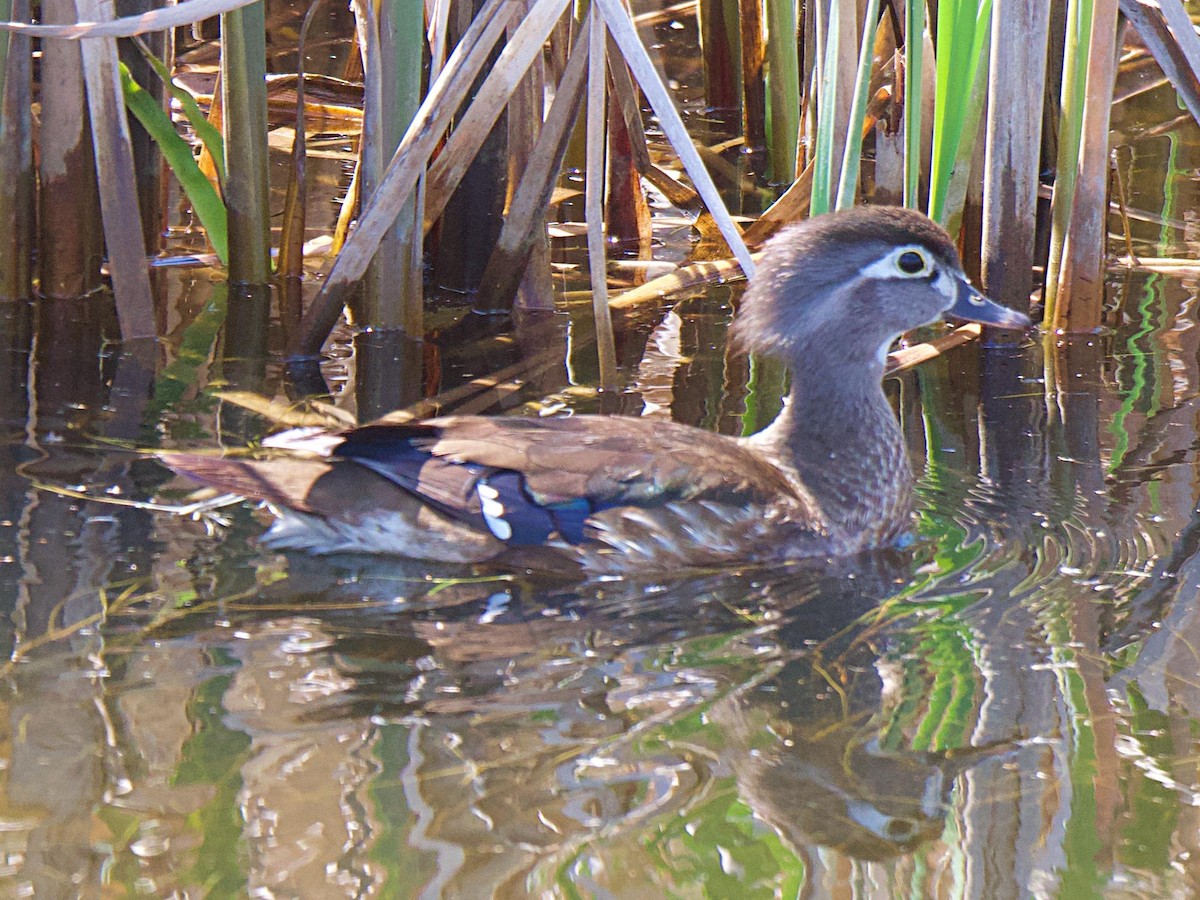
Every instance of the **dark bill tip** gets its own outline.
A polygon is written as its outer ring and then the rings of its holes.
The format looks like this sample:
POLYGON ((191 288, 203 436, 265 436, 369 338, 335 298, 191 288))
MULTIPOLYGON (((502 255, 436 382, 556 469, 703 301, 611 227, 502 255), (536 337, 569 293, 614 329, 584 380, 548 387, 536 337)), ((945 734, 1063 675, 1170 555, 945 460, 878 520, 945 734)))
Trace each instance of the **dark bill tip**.
POLYGON ((958 279, 955 301, 946 314, 950 316, 984 324, 1011 329, 1027 329, 1033 324, 1028 316, 990 300, 964 279, 958 279))

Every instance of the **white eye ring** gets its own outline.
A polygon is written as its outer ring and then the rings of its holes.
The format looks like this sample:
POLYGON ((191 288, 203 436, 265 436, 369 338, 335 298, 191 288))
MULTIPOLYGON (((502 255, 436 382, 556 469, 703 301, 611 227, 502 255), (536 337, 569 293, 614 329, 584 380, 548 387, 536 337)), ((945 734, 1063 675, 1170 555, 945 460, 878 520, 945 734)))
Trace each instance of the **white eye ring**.
POLYGON ((918 277, 927 273, 929 269, 929 261, 926 255, 915 249, 908 247, 894 257, 895 268, 905 277, 918 277))

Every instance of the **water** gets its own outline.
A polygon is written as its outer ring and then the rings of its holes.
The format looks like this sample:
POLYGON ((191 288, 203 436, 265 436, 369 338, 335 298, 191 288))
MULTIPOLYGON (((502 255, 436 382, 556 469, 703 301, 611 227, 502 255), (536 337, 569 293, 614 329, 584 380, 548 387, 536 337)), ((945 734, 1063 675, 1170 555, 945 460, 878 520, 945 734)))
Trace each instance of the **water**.
MULTIPOLYGON (((266 519, 246 505, 226 509, 221 524, 64 495, 63 488, 109 500, 173 499, 182 487, 156 462, 128 450, 157 432, 167 445, 210 446, 222 427, 245 436, 256 423, 195 392, 168 406, 150 397, 155 360, 83 342, 82 331, 44 318, 32 353, 15 337, 5 355, 0 530, 0 591, 8 652, 0 749, 0 881, 11 894, 197 896, 744 896, 1185 895, 1191 892, 1197 796, 1197 597, 1196 422, 1200 369, 1193 291, 1184 281, 1137 273, 1112 289, 1125 311, 1113 332, 1044 348, 964 348, 889 383, 921 477, 920 539, 911 550, 838 564, 580 584, 482 572, 430 572, 395 562, 278 557, 255 546, 266 519)), ((729 288, 684 303, 666 327, 627 334, 625 412, 651 411, 730 431, 741 426, 744 394, 719 350, 729 288)), ((593 393, 558 389, 554 402, 592 410, 593 393)))

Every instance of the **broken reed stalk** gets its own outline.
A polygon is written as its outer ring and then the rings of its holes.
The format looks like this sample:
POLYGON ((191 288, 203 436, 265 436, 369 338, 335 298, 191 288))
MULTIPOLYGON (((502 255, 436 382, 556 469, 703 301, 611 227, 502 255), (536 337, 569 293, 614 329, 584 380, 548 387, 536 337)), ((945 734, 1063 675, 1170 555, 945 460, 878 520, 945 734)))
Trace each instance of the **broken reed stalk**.
POLYGON ((981 270, 984 289, 992 299, 1023 312, 1028 312, 1034 258, 1038 176, 1040 164, 1042 119, 1050 9, 1045 0, 994 0, 984 176, 984 211, 981 270))
POLYGON ((658 118, 663 131, 679 158, 733 253, 748 276, 753 275, 753 264, 738 227, 734 222, 692 142, 667 88, 660 79, 628 13, 619 0, 596 0, 606 25, 658 118))
POLYGON ((226 172, 224 191, 229 223, 229 280, 236 284, 267 285, 271 279, 269 186, 268 173, 264 0, 221 15, 222 36, 221 75, 226 172))
POLYGON ((489 308, 502 308, 507 306, 515 292, 535 241, 545 232, 545 212, 551 199, 583 97, 584 76, 587 70, 588 46, 586 41, 578 40, 572 49, 549 111, 525 170, 512 197, 496 247, 489 259, 480 282, 481 301, 489 308))
POLYGON ((514 7, 503 0, 489 0, 472 21, 444 68, 432 85, 387 168, 374 198, 364 205, 357 227, 347 240, 329 272, 324 285, 310 304, 297 336, 287 347, 291 356, 315 357, 340 315, 346 297, 366 269, 384 233, 390 226, 399 207, 414 188, 456 109, 450 100, 463 94, 479 73, 515 12, 514 7))
POLYGON ((1180 0, 1157 0, 1157 5, 1151 5, 1144 0, 1121 0, 1120 9, 1150 51, 1154 61, 1160 66, 1193 118, 1200 122, 1200 38, 1193 28, 1180 0))
POLYGON ((429 171, 426 182, 425 222, 427 229, 440 215, 515 89, 536 57, 540 54, 544 43, 567 5, 566 0, 538 0, 513 33, 467 111, 457 119, 454 129, 429 171))

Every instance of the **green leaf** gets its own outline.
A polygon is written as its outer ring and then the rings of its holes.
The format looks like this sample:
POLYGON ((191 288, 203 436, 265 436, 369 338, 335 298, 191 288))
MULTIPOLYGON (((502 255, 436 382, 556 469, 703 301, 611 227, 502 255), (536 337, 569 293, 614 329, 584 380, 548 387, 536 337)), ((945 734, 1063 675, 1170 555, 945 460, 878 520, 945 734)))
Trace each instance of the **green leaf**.
POLYGON ((218 128, 211 124, 190 93, 175 82, 166 64, 154 54, 150 50, 140 38, 134 38, 137 48, 158 76, 174 100, 179 103, 181 109, 195 133, 210 155, 216 168, 219 182, 223 185, 226 177, 224 165, 224 144, 222 136, 218 128))
POLYGON ((198 167, 191 148, 179 135, 170 119, 155 100, 138 85, 125 65, 121 64, 120 69, 123 91, 126 105, 154 140, 177 178, 205 229, 217 255, 224 265, 228 260, 227 217, 225 205, 211 184, 198 167))
POLYGON ((821 61, 820 91, 818 102, 818 122, 815 140, 815 166, 809 216, 816 216, 829 211, 832 206, 836 176, 833 150, 835 122, 835 100, 838 90, 836 55, 839 44, 840 18, 835 9, 830 9, 824 51, 821 61))

